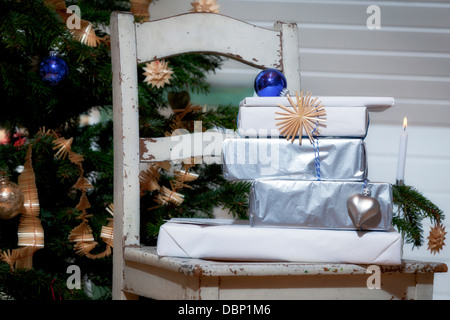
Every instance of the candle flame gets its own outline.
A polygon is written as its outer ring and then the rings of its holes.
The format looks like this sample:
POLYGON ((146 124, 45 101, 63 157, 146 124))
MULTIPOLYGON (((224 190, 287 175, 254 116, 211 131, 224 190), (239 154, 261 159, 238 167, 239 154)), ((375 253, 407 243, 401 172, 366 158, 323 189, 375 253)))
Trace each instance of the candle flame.
POLYGON ((407 126, 407 119, 408 118, 404 117, 403 124, 403 129, 406 130, 407 126))

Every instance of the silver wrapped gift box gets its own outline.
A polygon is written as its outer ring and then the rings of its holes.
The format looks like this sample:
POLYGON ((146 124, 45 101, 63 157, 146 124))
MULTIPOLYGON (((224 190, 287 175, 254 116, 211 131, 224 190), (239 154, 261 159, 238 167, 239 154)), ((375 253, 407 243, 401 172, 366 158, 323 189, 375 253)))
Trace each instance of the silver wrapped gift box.
MULTIPOLYGON (((348 214, 347 199, 354 194, 361 194, 363 190, 363 182, 321 181, 277 180, 255 180, 252 184, 249 197, 249 214, 252 227, 263 227, 267 226, 335 229, 356 230, 348 214)), ((363 224, 363 230, 370 230, 387 231, 391 229, 392 215, 392 185, 388 183, 378 183, 368 182, 373 198, 377 199, 380 205, 381 214, 369 220, 363 224)))
MULTIPOLYGON (((298 142, 291 143, 285 139, 225 139, 222 145, 222 162, 224 177, 228 180, 254 180, 264 178, 311 180, 317 180, 317 176, 314 149, 308 139, 303 139, 301 146, 298 142)), ((339 180, 364 181, 367 177, 367 164, 365 144, 362 139, 333 139, 319 139, 318 148, 321 180, 339 180)))

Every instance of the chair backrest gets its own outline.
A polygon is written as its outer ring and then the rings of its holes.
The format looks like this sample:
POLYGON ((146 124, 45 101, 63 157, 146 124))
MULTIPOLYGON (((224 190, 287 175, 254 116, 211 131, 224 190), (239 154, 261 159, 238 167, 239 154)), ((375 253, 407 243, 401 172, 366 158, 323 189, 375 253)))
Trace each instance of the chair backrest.
POLYGON ((111 16, 111 45, 113 77, 114 143, 114 259, 122 259, 123 246, 139 246, 139 202, 140 198, 139 179, 140 162, 145 155, 141 154, 140 149, 138 101, 137 65, 142 63, 183 53, 198 52, 219 54, 261 69, 274 68, 284 72, 290 92, 300 89, 298 29, 296 24, 276 22, 273 30, 262 28, 222 15, 210 13, 188 13, 164 19, 141 23, 135 23, 132 13, 113 12, 111 16))

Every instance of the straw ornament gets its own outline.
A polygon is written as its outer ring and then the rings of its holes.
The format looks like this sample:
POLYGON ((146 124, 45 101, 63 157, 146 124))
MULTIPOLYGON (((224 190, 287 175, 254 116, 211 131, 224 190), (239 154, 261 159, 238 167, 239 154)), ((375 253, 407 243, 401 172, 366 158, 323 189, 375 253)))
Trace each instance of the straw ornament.
POLYGON ((89 252, 93 250, 97 245, 98 243, 94 241, 88 241, 90 242, 81 241, 83 242, 78 242, 74 245, 74 249, 77 254, 81 256, 87 256, 89 252))
MULTIPOLYGON (((81 17, 78 17, 80 24, 79 28, 68 29, 74 35, 74 39, 88 46, 92 47, 96 47, 102 42, 108 42, 108 37, 101 38, 96 35, 94 26, 91 22, 81 19, 81 17)), ((63 22, 67 27, 67 22, 69 18, 73 16, 75 13, 66 12, 68 11, 64 0, 44 0, 45 4, 50 7, 54 8, 63 21, 63 22)))
POLYGON ((71 151, 70 153, 69 151, 69 160, 73 163, 79 165, 81 165, 81 161, 82 163, 84 160, 84 156, 71 151))
POLYGON ((447 232, 445 231, 445 227, 444 227, 440 224, 435 224, 435 226, 431 227, 429 235, 427 238, 429 240, 428 245, 428 250, 429 250, 434 254, 438 253, 442 249, 445 244, 444 242, 446 238, 445 236, 447 232))
POLYGON ((24 165, 24 169, 18 178, 18 183, 24 195, 24 204, 23 211, 18 229, 18 246, 25 246, 38 247, 40 248, 44 246, 44 231, 39 218, 38 217, 40 213, 40 208, 37 189, 35 181, 35 176, 32 164, 32 145, 29 145, 26 157, 26 161, 24 165))
POLYGON ((43 137, 49 136, 50 137, 57 138, 57 134, 52 130, 48 129, 46 131, 45 127, 40 127, 37 133, 37 136, 42 138, 43 137))
POLYGON ((303 133, 305 131, 312 145, 313 141, 313 136, 317 136, 319 133, 319 127, 324 125, 326 120, 322 118, 326 116, 326 112, 318 98, 312 99, 311 95, 308 91, 304 97, 303 92, 301 90, 301 97, 296 91, 296 102, 287 94, 287 98, 292 108, 288 108, 281 104, 277 105, 286 112, 276 112, 274 113, 283 116, 274 119, 280 121, 275 124, 281 128, 279 128, 280 134, 284 136, 293 143, 297 135, 301 146, 303 133))
POLYGON ((92 229, 90 227, 87 223, 81 223, 76 227, 72 230, 69 236, 69 240, 75 242, 94 242, 94 238, 92 233, 92 229))
POLYGON ((173 119, 171 124, 169 125, 171 129, 171 132, 166 132, 165 136, 170 136, 175 135, 175 130, 180 129, 187 129, 188 125, 183 119, 189 113, 202 111, 202 107, 199 105, 193 105, 193 104, 189 102, 184 109, 177 109, 173 110, 173 111, 175 115, 173 119))
POLYGON ((26 215, 22 215, 20 221, 18 229, 18 246, 40 247, 40 248, 44 247, 44 231, 40 219, 34 216, 26 215))
POLYGON ((167 172, 170 172, 172 167, 171 163, 168 161, 166 160, 164 161, 157 162, 153 165, 157 166, 157 167, 162 169, 167 172))
POLYGON ((18 178, 18 185, 21 189, 24 196, 24 203, 21 214, 18 230, 18 245, 20 248, 0 252, 0 259, 8 264, 12 270, 17 268, 32 269, 32 257, 36 251, 44 247, 44 231, 39 218, 40 208, 37 190, 35 182, 35 176, 32 164, 32 145, 30 144, 27 149, 26 158, 24 169, 18 178))
POLYGON ((74 138, 66 139, 63 137, 61 137, 54 140, 54 145, 53 150, 59 149, 55 155, 58 159, 65 159, 71 150, 71 146, 74 138))
POLYGON ((54 8, 54 10, 59 11, 66 11, 66 5, 64 0, 44 0, 45 4, 49 6, 54 8))
POLYGON ((80 217, 80 218, 86 216, 85 210, 86 210, 92 207, 91 206, 88 199, 85 191, 82 191, 82 196, 81 194, 80 200, 76 207, 76 209, 82 211, 83 213, 80 217))
MULTIPOLYGON (((107 240, 106 247, 103 252, 96 254, 92 254, 91 252, 98 244, 95 240, 90 226, 89 225, 89 218, 93 216, 93 214, 88 214, 86 210, 91 208, 91 205, 87 196, 86 192, 94 188, 90 181, 85 177, 83 176, 84 172, 82 164, 85 158, 81 155, 73 152, 71 149, 73 138, 67 139, 63 137, 58 137, 53 141, 54 145, 53 149, 58 150, 55 155, 59 159, 64 159, 68 154, 70 161, 78 166, 80 171, 80 175, 73 188, 80 190, 81 194, 79 202, 76 206, 76 209, 81 211, 81 214, 76 218, 82 221, 79 225, 72 229, 71 233, 69 235, 69 239, 71 242, 75 242, 74 249, 77 254, 93 259, 102 258, 111 254, 113 227, 112 219, 108 218, 109 222, 107 226, 103 226, 100 237, 107 240)), ((114 207, 110 205, 109 212, 111 213, 114 207)))
POLYGON ((94 188, 87 178, 80 176, 76 183, 74 184, 73 188, 83 191, 87 191, 92 189, 94 188))
POLYGON ((180 205, 184 200, 184 195, 181 194, 177 192, 176 191, 175 185, 174 185, 171 180, 171 187, 172 189, 167 188, 166 186, 162 186, 158 195, 156 196, 156 200, 159 204, 164 205, 171 203, 176 205, 180 205))
POLYGON ((186 161, 183 161, 182 167, 184 171, 188 171, 191 168, 195 166, 194 162, 192 161, 194 157, 190 157, 192 158, 186 159, 186 161))
POLYGON ((96 247, 98 243, 94 239, 92 232, 92 230, 87 222, 84 221, 76 227, 72 229, 70 233, 68 238, 70 242, 75 242, 74 249, 77 254, 81 256, 84 256, 96 247))
MULTIPOLYGON (((77 254, 81 256, 85 256, 90 259, 97 259, 106 257, 112 253, 114 228, 113 225, 113 218, 108 218, 109 223, 101 228, 100 237, 106 245, 106 247, 104 251, 97 254, 90 253, 98 244, 95 240, 92 231, 91 227, 89 226, 87 218, 93 215, 87 215, 84 210, 82 214, 79 218, 83 220, 81 224, 80 224, 72 230, 69 236, 69 240, 72 242, 75 242, 74 249, 77 254)), ((106 210, 113 216, 113 211, 114 207, 111 203, 106 210)))
MULTIPOLYGON (((27 148, 26 159, 23 170, 18 179, 18 185, 23 193, 24 199, 18 230, 18 246, 21 248, 0 251, 0 259, 8 264, 12 270, 19 268, 32 269, 32 257, 36 251, 44 247, 44 231, 39 218, 40 208, 34 172, 32 165, 32 143, 27 148)), ((54 146, 53 149, 57 150, 55 157, 59 159, 64 159, 68 154, 70 160, 80 168, 80 176, 73 187, 81 191, 80 201, 76 207, 82 213, 76 218, 82 221, 77 227, 73 228, 69 236, 70 241, 75 242, 74 249, 77 254, 93 259, 102 258, 111 254, 113 245, 113 218, 108 218, 108 224, 102 227, 100 236, 106 244, 105 250, 97 254, 90 253, 98 244, 95 240, 88 219, 94 215, 88 214, 86 210, 91 207, 86 192, 94 187, 83 175, 84 170, 81 163, 84 159, 83 156, 72 152, 71 147, 73 139, 58 138, 55 132, 43 128, 39 130, 39 138, 49 137, 53 139, 54 146)), ((113 205, 109 205, 107 211, 113 216, 113 205)))
POLYGON ((152 0, 130 0, 130 10, 136 18, 137 17, 141 22, 145 22, 148 21, 150 16, 148 8, 152 0))
POLYGON ((202 12, 215 13, 219 13, 219 9, 220 5, 216 4, 217 0, 196 0, 191 3, 191 4, 193 8, 189 11, 198 13, 202 12))
POLYGON ((174 171, 174 175, 175 179, 181 182, 187 182, 196 180, 198 177, 198 175, 184 170, 177 170, 179 171, 174 171))
POLYGON ((110 220, 107 226, 103 226, 101 230, 100 236, 102 239, 108 246, 113 247, 113 230, 114 232, 113 225, 113 221, 112 219, 108 219, 110 220))
POLYGON ((73 35, 75 40, 76 40, 88 46, 92 47, 96 47, 101 43, 102 39, 97 36, 95 32, 95 29, 92 23, 88 21, 81 19, 80 22, 80 29, 75 28, 70 30, 73 35))
POLYGON ((32 147, 30 144, 27 151, 25 166, 24 164, 24 169, 18 178, 18 184, 22 191, 24 195, 24 204, 23 213, 31 215, 39 215, 40 211, 39 199, 38 198, 37 188, 35 182, 35 175, 32 166, 31 158, 32 154, 32 147))
POLYGON ((109 204, 105 210, 109 213, 114 217, 114 204, 112 203, 110 204, 109 204))
POLYGON ((172 79, 173 70, 168 66, 168 62, 156 60, 150 63, 146 63, 146 66, 142 68, 145 72, 142 74, 147 77, 143 80, 149 85, 152 85, 152 87, 163 88, 166 84, 170 84, 170 80, 172 79))
POLYGON ((69 240, 72 242, 75 242, 74 249, 77 254, 81 256, 85 255, 95 248, 98 243, 94 241, 94 236, 93 238, 92 230, 88 224, 83 222, 72 230, 69 236, 69 240))
MULTIPOLYGON (((171 174, 174 178, 169 182, 171 187, 163 186, 156 190, 157 182, 159 185, 160 174, 153 169, 149 172, 141 172, 140 178, 141 188, 141 195, 143 194, 142 190, 147 186, 147 188, 157 192, 153 200, 158 203, 158 205, 147 209, 150 210, 157 208, 164 205, 179 205, 183 203, 184 199, 184 195, 179 192, 182 188, 193 188, 187 183, 197 179, 199 175, 189 172, 189 169, 193 167, 195 162, 193 157, 182 160, 182 169, 173 169, 172 164, 168 161, 157 162, 152 165, 159 169, 161 169, 171 174)), ((188 122, 183 120, 187 114, 202 110, 202 107, 188 102, 185 108, 181 109, 172 109, 175 115, 170 126, 171 128, 171 132, 165 132, 166 136, 171 136, 175 134, 177 129, 186 129, 188 122)))
POLYGON ((38 250, 34 247, 25 247, 17 249, 7 249, 6 251, 0 252, 0 259, 9 265, 11 270, 20 269, 27 269, 25 270, 31 269, 33 265, 32 260, 34 253, 38 250))
MULTIPOLYGON (((108 246, 113 247, 113 230, 114 232, 113 223, 114 222, 113 218, 108 218, 109 222, 107 226, 102 227, 100 236, 102 239, 107 245, 108 246)), ((114 215, 114 204, 109 204, 105 211, 109 212, 113 217, 114 215)))
POLYGON ((159 189, 160 187, 158 181, 160 177, 160 174, 158 170, 158 167, 154 166, 150 166, 147 170, 141 172, 139 176, 140 183, 141 195, 143 195, 145 191, 151 192, 159 189))

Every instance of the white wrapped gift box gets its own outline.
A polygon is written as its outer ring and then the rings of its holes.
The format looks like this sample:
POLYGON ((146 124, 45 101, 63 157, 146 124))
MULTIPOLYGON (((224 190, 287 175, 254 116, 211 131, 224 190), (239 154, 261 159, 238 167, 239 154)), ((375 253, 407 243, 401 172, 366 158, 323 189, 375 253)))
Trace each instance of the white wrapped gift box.
POLYGON ((301 262, 371 264, 387 265, 400 264, 402 253, 402 239, 400 234, 394 231, 386 232, 370 231, 366 232, 335 230, 272 228, 259 228, 251 227, 248 221, 240 221, 217 219, 172 219, 161 226, 158 237, 157 248, 158 255, 175 257, 235 261, 278 261, 301 262))
MULTIPOLYGON (((325 107, 365 107, 371 112, 380 112, 392 107, 395 105, 395 100, 391 97, 379 97, 357 96, 324 96, 320 97, 319 96, 317 101, 321 101, 325 107)), ((286 106, 290 106, 289 100, 285 97, 248 97, 240 102, 240 107, 273 107, 280 103, 286 106)), ((291 95, 294 101, 295 101, 294 95, 292 93, 291 95)))
MULTIPOLYGON (((337 137, 364 138, 367 134, 369 118, 368 112, 380 112, 394 106, 394 99, 390 97, 338 97, 330 96, 328 97, 318 97, 318 101, 321 101, 327 114, 326 119, 326 127, 319 126, 320 130, 318 137, 337 137)), ((242 100, 239 107, 238 124, 238 132, 243 137, 271 137, 280 135, 275 118, 280 117, 276 112, 286 112, 277 106, 280 104, 288 108, 292 108, 286 97, 250 97, 242 100)), ((303 135, 305 138, 306 134, 304 131, 303 135)))

